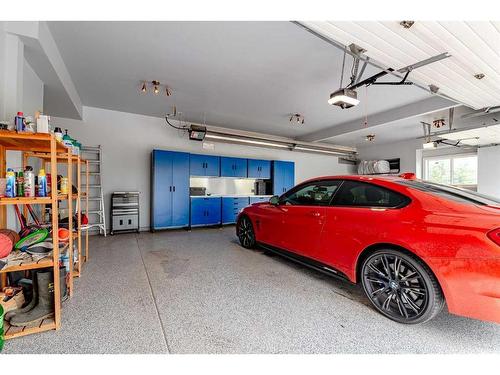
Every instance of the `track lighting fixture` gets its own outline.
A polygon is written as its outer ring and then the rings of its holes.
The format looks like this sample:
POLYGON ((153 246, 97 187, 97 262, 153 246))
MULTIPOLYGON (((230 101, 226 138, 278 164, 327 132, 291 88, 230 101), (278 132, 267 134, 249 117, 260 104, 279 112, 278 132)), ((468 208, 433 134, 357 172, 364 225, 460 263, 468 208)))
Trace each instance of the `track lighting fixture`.
POLYGON ((152 83, 154 87, 154 93, 157 94, 159 93, 159 88, 160 82, 155 80, 153 80, 152 83))
POLYGON ((437 128, 441 128, 441 127, 445 126, 445 120, 443 119, 438 119, 433 121, 433 126, 437 128))
POLYGON ((298 113, 294 113, 296 114, 292 114, 289 120, 291 122, 295 121, 296 123, 300 124, 304 124, 305 121, 304 116, 298 113))
POLYGON ((368 134, 365 138, 366 140, 371 142, 374 141, 375 137, 375 134, 368 134))
POLYGON ((171 88, 166 85, 162 85, 159 80, 154 80, 150 81, 143 81, 140 91, 145 94, 148 90, 148 84, 153 90, 154 95, 158 95, 162 89, 162 86, 164 86, 165 94, 168 97, 172 95, 172 91, 171 88))
POLYGON ((415 21, 401 21, 400 24, 403 28, 408 29, 412 27, 414 25, 415 21))

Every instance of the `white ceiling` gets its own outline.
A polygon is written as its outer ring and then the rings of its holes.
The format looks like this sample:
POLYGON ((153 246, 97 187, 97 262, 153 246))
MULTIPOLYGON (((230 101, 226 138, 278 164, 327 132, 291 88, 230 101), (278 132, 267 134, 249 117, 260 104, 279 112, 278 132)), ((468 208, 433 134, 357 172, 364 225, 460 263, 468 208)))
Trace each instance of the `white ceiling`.
POLYGON ((460 144, 475 146, 480 146, 496 144, 500 144, 500 124, 476 129, 473 129, 457 132, 452 133, 442 137, 443 138, 449 140, 454 140, 459 141, 460 139, 460 144))
MULTIPOLYGON (((192 122, 204 122, 213 125, 290 137, 294 137, 362 118, 367 114, 382 112, 428 98, 430 94, 415 86, 374 86, 357 90, 362 104, 347 111, 327 104, 328 95, 338 88, 343 52, 290 22, 49 22, 49 26, 77 90, 84 105, 161 117, 175 104, 186 120, 192 122), (157 79, 171 87, 174 93, 171 97, 140 94, 140 81, 157 79), (289 122, 290 113, 302 113, 305 118, 305 125, 294 125, 289 122)), ((380 70, 369 66, 364 77, 374 74, 380 70)), ((347 60, 344 77, 348 77, 351 59, 347 60)))
MULTIPOLYGON (((449 118, 449 110, 442 110, 427 114, 364 129, 344 134, 330 138, 325 142, 341 145, 351 146, 359 148, 369 145, 379 145, 387 147, 391 143, 403 140, 422 138, 424 137, 423 127, 421 122, 432 124, 433 120, 444 119, 446 126, 439 128, 431 127, 432 133, 441 132, 448 132, 449 118), (370 142, 366 140, 366 136, 370 134, 376 135, 375 140, 370 142)), ((496 114, 470 118, 462 118, 463 115, 471 112, 470 108, 462 106, 455 108, 452 125, 454 133, 445 135, 441 138, 452 139, 461 139, 466 138, 459 129, 467 129, 472 132, 480 132, 482 136, 480 144, 486 144, 493 143, 485 138, 487 133, 481 133, 485 129, 498 129, 495 127, 500 121, 500 115, 496 114)), ((435 135, 432 139, 439 138, 435 135)))
POLYGON ((354 43, 367 50, 365 55, 376 60, 388 67, 398 69, 437 55, 446 52, 452 55, 448 58, 414 70, 409 78, 426 86, 433 84, 440 88, 440 92, 453 99, 476 109, 500 105, 500 22, 430 21, 418 21, 409 29, 403 28, 398 21, 364 21, 359 22, 335 21, 300 22, 320 34, 346 45, 354 43), (481 72, 486 76, 480 81, 473 76, 481 72))

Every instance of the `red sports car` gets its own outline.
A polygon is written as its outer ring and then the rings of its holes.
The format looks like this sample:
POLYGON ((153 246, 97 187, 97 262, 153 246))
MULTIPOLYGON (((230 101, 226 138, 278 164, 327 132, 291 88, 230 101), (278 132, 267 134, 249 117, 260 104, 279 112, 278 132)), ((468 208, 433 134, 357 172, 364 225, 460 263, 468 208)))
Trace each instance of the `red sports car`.
POLYGON ((257 203, 243 209, 239 216, 236 229, 241 245, 246 248, 260 246, 326 273, 342 277, 354 283, 361 283, 367 296, 378 311, 392 320, 403 323, 421 323, 436 317, 446 301, 450 313, 500 323, 500 201, 470 191, 418 180, 411 173, 398 176, 340 176, 316 178, 300 184, 279 197, 275 196, 265 203, 257 203))

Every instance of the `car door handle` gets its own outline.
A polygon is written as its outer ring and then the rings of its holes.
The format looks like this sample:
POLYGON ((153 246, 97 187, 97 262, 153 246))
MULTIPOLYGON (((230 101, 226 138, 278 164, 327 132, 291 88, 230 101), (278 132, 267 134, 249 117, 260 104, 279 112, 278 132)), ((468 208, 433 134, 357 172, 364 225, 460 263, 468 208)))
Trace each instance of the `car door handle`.
POLYGON ((320 217, 321 215, 321 213, 316 211, 313 211, 309 212, 309 215, 315 217, 320 217))

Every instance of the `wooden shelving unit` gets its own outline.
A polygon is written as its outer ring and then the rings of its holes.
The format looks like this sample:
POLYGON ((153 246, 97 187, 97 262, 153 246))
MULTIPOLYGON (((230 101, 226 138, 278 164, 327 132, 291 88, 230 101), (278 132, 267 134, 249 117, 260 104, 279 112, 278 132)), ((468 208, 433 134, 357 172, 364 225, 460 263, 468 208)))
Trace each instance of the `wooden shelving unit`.
MULTIPOLYGON (((16 198, 0 198, 0 228, 7 228, 7 205, 19 204, 42 205, 50 204, 52 209, 52 233, 58 233, 58 219, 59 201, 67 199, 69 212, 72 212, 73 198, 71 192, 67 195, 57 195, 57 171, 58 160, 68 162, 68 177, 69 187, 72 183, 72 156, 67 148, 56 140, 53 134, 46 134, 16 133, 0 129, 0 175, 5 176, 6 172, 6 152, 12 150, 27 153, 47 153, 43 167, 48 159, 50 166, 51 184, 52 188, 50 197, 16 198)), ((54 319, 45 319, 37 325, 28 327, 13 327, 4 321, 4 338, 8 339, 59 328, 61 327, 61 300, 59 263, 60 249, 57 235, 52 235, 53 247, 52 258, 45 258, 36 262, 28 262, 4 268, 0 272, 0 287, 7 284, 7 273, 12 272, 46 268, 52 268, 54 279, 54 319)), ((68 252, 71 257, 73 239, 70 235, 68 252)), ((69 228, 71 232, 73 224, 72 215, 69 215, 69 228)), ((73 290, 72 276, 70 282, 70 294, 73 290)))

